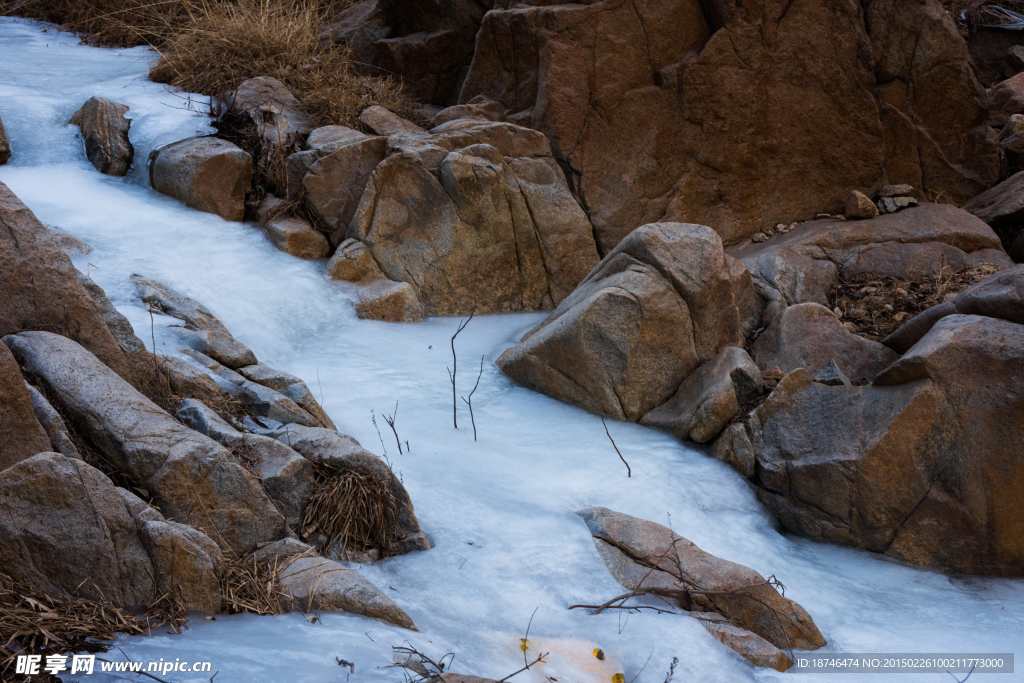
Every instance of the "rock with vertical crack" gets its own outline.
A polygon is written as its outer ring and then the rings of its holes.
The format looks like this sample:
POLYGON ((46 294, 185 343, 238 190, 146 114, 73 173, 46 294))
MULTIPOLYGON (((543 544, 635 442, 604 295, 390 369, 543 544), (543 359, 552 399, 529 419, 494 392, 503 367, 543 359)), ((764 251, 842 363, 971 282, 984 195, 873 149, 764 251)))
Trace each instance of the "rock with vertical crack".
POLYGON ((102 97, 91 97, 73 116, 69 123, 79 127, 85 147, 86 156, 95 168, 105 175, 125 176, 130 168, 134 157, 134 148, 129 139, 130 120, 125 117, 129 109, 126 105, 102 97))

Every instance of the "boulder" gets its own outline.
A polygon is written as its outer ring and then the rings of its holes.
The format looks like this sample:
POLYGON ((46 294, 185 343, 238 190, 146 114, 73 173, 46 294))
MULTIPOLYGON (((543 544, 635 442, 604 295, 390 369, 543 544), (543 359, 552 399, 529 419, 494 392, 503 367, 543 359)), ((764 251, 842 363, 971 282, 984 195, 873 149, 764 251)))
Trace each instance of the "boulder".
POLYGON ((875 188, 883 179, 965 199, 991 185, 1000 175, 996 141, 986 124, 986 96, 976 77, 967 48, 948 13, 934 0, 886 0, 869 6, 837 0, 781 5, 682 0, 671 2, 601 0, 589 3, 496 7, 483 18, 471 67, 461 90, 461 103, 481 95, 502 103, 508 120, 525 121, 551 138, 553 150, 592 221, 601 253, 606 253, 636 226, 662 220, 714 225, 726 244, 734 244, 768 226, 842 211, 850 188, 875 188), (822 97, 821 83, 829 83, 829 96, 822 97), (831 131, 845 131, 837 140, 831 131))
POLYGON ((160 148, 151 153, 150 170, 150 182, 154 190, 184 202, 187 206, 201 211, 215 214, 228 221, 242 221, 244 216, 245 198, 250 189, 253 165, 252 157, 233 143, 212 137, 193 137, 160 148))
POLYGON ((79 127, 85 146, 86 156, 95 168, 102 173, 113 176, 125 176, 130 168, 134 157, 134 148, 129 139, 130 120, 125 117, 125 113, 129 110, 128 106, 103 98, 92 96, 73 116, 69 123, 79 127))
POLYGON ((1012 115, 1024 113, 1024 76, 1019 74, 993 86, 989 92, 990 101, 988 122, 992 127, 1001 128, 1006 124, 1012 115))
POLYGON ((777 367, 786 373, 801 367, 812 373, 825 369, 833 359, 855 380, 870 381, 875 375, 897 359, 898 355, 885 345, 865 339, 848 331, 829 309, 814 303, 804 303, 788 307, 752 344, 750 354, 762 371, 777 367))
POLYGON ((0 470, 9 467, 38 453, 51 451, 53 447, 46 431, 37 418, 34 409, 32 396, 27 388, 19 367, 7 346, 0 346, 0 470))
POLYGON ((302 190, 305 204, 310 210, 327 228, 332 246, 336 246, 343 240, 370 178, 377 166, 385 157, 386 141, 384 137, 365 137, 342 146, 311 164, 302 181, 302 190))
POLYGON ((800 605, 782 595, 757 572, 745 566, 713 556, 664 526, 601 507, 593 507, 578 512, 586 523, 602 558, 615 578, 630 591, 640 586, 682 589, 726 593, 693 596, 693 602, 704 610, 720 613, 737 626, 757 634, 778 648, 816 650, 827 643, 810 616, 800 605))
POLYGON ((547 309, 562 301, 598 260, 589 221, 570 191, 543 135, 510 124, 460 120, 445 124, 428 135, 397 135, 388 140, 388 157, 374 170, 346 236, 363 242, 389 279, 411 284, 426 316, 547 309))
POLYGON ((619 419, 636 420, 672 397, 687 376, 726 347, 741 347, 758 311, 750 274, 723 251, 719 236, 709 227, 674 223, 658 223, 639 227, 609 253, 547 319, 526 335, 520 344, 504 352, 497 362, 503 372, 521 384, 546 394, 619 419))
POLYGON ((422 133, 425 129, 399 116, 382 106, 376 105, 363 110, 360 116, 360 121, 375 133, 382 136, 388 136, 399 133, 422 133))
POLYGON ((345 146, 368 139, 370 136, 347 127, 338 125, 331 125, 314 130, 306 140, 306 150, 290 154, 285 160, 285 168, 287 188, 287 198, 294 200, 299 199, 303 180, 314 163, 323 157, 332 154, 345 146))
POLYGON ((201 400, 190 398, 186 398, 179 403, 175 416, 183 424, 229 448, 233 447, 242 443, 245 435, 221 417, 201 400))
POLYGON ((690 612, 690 616, 698 620, 701 624, 716 640, 732 649, 756 666, 764 668, 771 668, 784 673, 794 664, 787 654, 758 635, 737 626, 721 615, 713 612, 690 612))
POLYGON ((306 150, 312 150, 330 153, 347 144, 365 139, 367 135, 346 126, 336 125, 328 125, 313 130, 307 137, 305 143, 306 150))
MULTIPOLYGON (((35 416, 45 431, 51 446, 51 450, 71 458, 82 459, 70 436, 69 431, 63 419, 39 390, 25 382, 29 394, 35 416)), ((9 354, 9 349, 4 345, 0 350, 0 355, 9 354)), ((2 401, 10 410, 17 406, 7 401, 2 401)), ((0 360, 0 365, 4 364, 0 360)))
POLYGON ((279 392, 292 400, 304 410, 318 419, 321 427, 336 429, 335 425, 317 401, 307 385, 298 377, 263 364, 240 367, 237 372, 247 379, 279 392))
POLYGON ((411 630, 417 630, 411 618, 386 595, 354 570, 335 561, 317 556, 313 548, 292 539, 286 539, 261 548, 255 555, 259 562, 276 563, 279 573, 277 586, 282 608, 287 611, 298 610, 305 612, 346 612, 370 617, 411 630))
POLYGON ((9 145, 3 125, 2 120, 0 120, 0 165, 6 164, 6 162, 10 159, 11 155, 10 145, 9 145))
POLYGON ((914 317, 884 339, 881 342, 900 353, 905 353, 921 339, 942 318, 953 314, 978 315, 1005 320, 1024 325, 1024 264, 995 274, 962 291, 950 300, 928 309, 914 317))
POLYGON ((973 198, 964 208, 969 212, 995 229, 1008 228, 1017 228, 1024 219, 1024 171, 1014 174, 1009 178, 973 198))
POLYGON ((862 193, 856 190, 852 190, 848 196, 846 201, 844 214, 847 219, 863 219, 872 218, 878 215, 879 211, 871 199, 862 193))
POLYGON ((86 295, 96 312, 102 319, 107 328, 114 337, 129 362, 133 365, 136 375, 143 376, 139 369, 140 364, 153 365, 152 355, 146 350, 144 343, 135 335, 134 329, 126 317, 116 309, 104 292, 91 278, 78 272, 78 279, 85 291, 86 295))
POLYGON ((0 472, 0 567, 4 573, 44 591, 96 599, 104 597, 122 606, 141 606, 150 603, 163 592, 171 592, 182 599, 187 609, 218 611, 220 604, 220 550, 208 537, 184 525, 170 522, 129 492, 116 488, 101 472, 79 460, 54 453, 42 453, 0 472))
POLYGON ((454 120, 461 119, 477 119, 495 121, 501 120, 505 110, 500 103, 482 96, 478 96, 466 104, 455 105, 444 109, 433 116, 430 123, 430 129, 454 120))
POLYGON ((361 283, 357 289, 359 303, 356 309, 358 317, 365 319, 396 322, 418 322, 422 320, 422 308, 414 290, 408 282, 396 282, 385 279, 376 279, 361 283))
POLYGON ((143 302, 151 309, 184 321, 194 329, 228 333, 227 329, 205 306, 190 298, 157 281, 135 274, 130 279, 143 302))
POLYGON ((338 247, 327 264, 327 272, 330 277, 354 283, 372 279, 387 279, 385 275, 363 242, 353 239, 345 239, 338 247))
MULTIPOLYGON (((1024 169, 1024 134, 1017 132, 1000 141, 1000 151, 1006 165, 1006 174, 1016 174, 1024 169)), ((1009 121, 1003 129, 1011 125, 1009 121)))
POLYGON ((851 382, 844 372, 839 367, 833 358, 825 368, 812 374, 812 380, 829 386, 840 386, 838 385, 852 386, 851 382))
POLYGON ((309 259, 326 258, 330 252, 329 244, 325 236, 314 228, 306 221, 293 216, 282 216, 269 221, 265 227, 266 233, 272 244, 280 250, 297 257, 309 259))
POLYGON ((217 331, 191 329, 187 326, 173 326, 169 328, 189 347, 214 359, 230 368, 236 368, 257 363, 257 358, 251 350, 228 333, 217 331))
POLYGON ((311 121, 299 102, 282 82, 271 77, 261 76, 246 80, 232 93, 227 102, 229 111, 247 115, 256 123, 259 134, 269 144, 279 146, 292 145, 296 138, 309 134, 313 128, 311 121))
POLYGON ((1022 40, 1019 31, 991 26, 973 25, 966 36, 970 55, 975 66, 979 80, 987 89, 1003 77, 1013 76, 1017 72, 1007 73, 1003 69, 1007 56, 1007 52, 1020 44, 1022 40))
POLYGON ((390 554, 398 554, 419 550, 428 550, 431 546, 419 526, 410 497, 399 479, 383 460, 360 446, 359 442, 349 436, 330 429, 304 427, 297 425, 288 425, 276 431, 276 438, 315 464, 322 464, 338 471, 353 469, 373 476, 384 482, 397 503, 398 509, 397 523, 390 554))
POLYGON ((160 358, 161 371, 166 377, 171 390, 176 395, 194 398, 204 401, 222 401, 230 398, 230 394, 217 383, 210 374, 184 359, 176 356, 164 356, 160 358))
POLYGON ((761 395, 763 387, 761 373, 749 356, 742 348, 730 347, 724 349, 713 358, 700 366, 684 380, 673 397, 641 418, 639 423, 668 431, 682 440, 688 439, 700 443, 705 443, 715 438, 739 412, 742 405, 755 399, 761 395))
POLYGON ((25 369, 37 377, 69 417, 111 465, 153 493, 160 508, 174 518, 190 520, 197 528, 207 530, 222 546, 240 554, 262 542, 273 541, 285 534, 285 522, 253 477, 243 470, 218 443, 180 424, 75 342, 48 332, 25 332, 2 338, 22 361, 25 369))
POLYGON ((120 345, 78 279, 78 274, 67 255, 50 239, 48 231, 35 216, 4 184, 0 182, 0 260, 4 264, 0 272, 0 336, 33 329, 59 330, 66 336, 80 343, 123 378, 131 382, 135 381, 133 370, 120 345))

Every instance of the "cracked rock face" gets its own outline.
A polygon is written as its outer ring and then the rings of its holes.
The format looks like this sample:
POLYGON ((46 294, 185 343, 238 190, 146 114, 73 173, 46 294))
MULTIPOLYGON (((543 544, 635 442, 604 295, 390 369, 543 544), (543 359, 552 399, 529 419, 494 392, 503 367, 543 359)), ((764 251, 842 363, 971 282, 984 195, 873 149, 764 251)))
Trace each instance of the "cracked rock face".
POLYGON ((937 1, 796 0, 790 3, 675 0, 669 2, 606 0, 594 3, 496 8, 484 17, 460 103, 482 95, 503 104, 510 120, 523 120, 550 137, 555 154, 592 220, 602 253, 606 253, 637 225, 662 220, 712 225, 730 245, 767 226, 810 218, 820 212, 841 213, 850 188, 870 192, 882 179, 967 198, 999 179, 998 142, 986 123, 986 98, 954 23, 937 1))
POLYGON ((127 106, 104 98, 92 97, 74 115, 70 123, 79 127, 83 138, 87 157, 96 169, 105 174, 115 176, 125 176, 130 168, 134 157, 134 148, 129 139, 129 131, 131 123, 125 116, 129 109, 127 106))
MULTIPOLYGON (((427 133, 401 133, 388 137, 386 155, 373 171, 348 228, 347 237, 363 242, 389 280, 408 283, 416 293, 424 316, 539 310, 558 305, 599 261, 590 223, 572 194, 543 134, 509 124, 475 120, 454 120, 427 133)), ((326 168, 332 158, 347 152, 345 147, 317 163, 326 168)))
POLYGON ((707 226, 673 223, 658 223, 640 227, 623 240, 552 313, 517 346, 508 350, 496 361, 504 373, 532 389, 606 415, 634 421, 671 398, 686 377, 725 347, 742 347, 745 335, 758 312, 749 272, 724 253, 719 236, 707 226))

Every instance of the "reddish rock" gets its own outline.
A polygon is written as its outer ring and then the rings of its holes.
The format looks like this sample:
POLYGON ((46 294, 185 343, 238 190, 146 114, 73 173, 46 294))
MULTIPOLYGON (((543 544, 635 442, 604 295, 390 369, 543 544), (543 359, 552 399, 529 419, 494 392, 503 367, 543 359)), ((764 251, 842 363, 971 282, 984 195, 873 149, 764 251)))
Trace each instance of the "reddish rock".
POLYGON ((23 379, 20 369, 9 349, 0 343, 0 471, 36 454, 53 450, 52 446, 45 430, 38 420, 33 409, 32 399, 23 379))
POLYGON ((250 188, 253 164, 251 156, 231 142, 210 137, 197 137, 180 141, 160 148, 152 153, 150 168, 150 181, 154 190, 177 199, 194 209, 215 214, 229 221, 243 221, 245 197, 250 188))
POLYGON ((992 184, 1000 172, 995 137, 986 125, 986 96, 975 76, 966 47, 950 17, 935 0, 887 0, 866 6, 841 0, 803 1, 777 6, 762 0, 743 4, 689 0, 671 2, 604 0, 590 4, 516 7, 488 12, 481 25, 472 66, 461 91, 462 103, 481 95, 500 102, 515 121, 528 121, 551 138, 553 149, 591 218, 603 254, 638 225, 660 220, 712 225, 730 245, 768 226, 843 210, 849 188, 875 188, 883 179, 966 199, 992 184))

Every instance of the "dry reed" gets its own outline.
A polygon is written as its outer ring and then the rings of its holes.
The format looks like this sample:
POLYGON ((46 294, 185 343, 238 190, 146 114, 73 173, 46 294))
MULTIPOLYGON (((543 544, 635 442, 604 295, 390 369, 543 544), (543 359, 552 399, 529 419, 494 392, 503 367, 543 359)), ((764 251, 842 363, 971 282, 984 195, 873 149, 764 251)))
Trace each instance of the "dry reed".
POLYGON ((311 497, 305 509, 302 527, 304 537, 309 538, 321 534, 325 537, 324 548, 332 547, 336 542, 340 549, 356 551, 377 550, 382 557, 388 554, 397 522, 397 502, 385 483, 371 474, 350 469, 340 472, 323 465, 314 465, 318 481, 318 488, 311 497))

